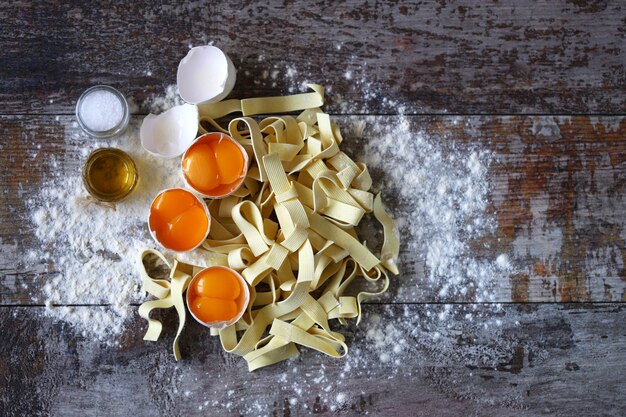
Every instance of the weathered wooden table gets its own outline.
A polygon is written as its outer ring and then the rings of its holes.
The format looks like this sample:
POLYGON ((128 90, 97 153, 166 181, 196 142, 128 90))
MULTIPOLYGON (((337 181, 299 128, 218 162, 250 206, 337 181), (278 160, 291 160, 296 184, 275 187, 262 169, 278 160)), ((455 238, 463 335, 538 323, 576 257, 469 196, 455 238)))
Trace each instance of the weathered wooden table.
MULTIPOLYGON (((4 2, 0 3, 1 41, 0 89, 2 138, 0 149, 2 193, 0 197, 0 416, 51 415, 305 415, 311 413, 331 415, 518 416, 543 415, 626 416, 626 192, 626 5, 620 1, 357 1, 292 1, 277 2, 233 1, 183 5, 136 1, 131 4, 68 2, 4 2), (344 363, 306 350, 296 361, 248 373, 243 361, 229 355, 197 325, 189 325, 183 337, 182 350, 195 352, 176 364, 170 355, 171 332, 155 344, 141 341, 145 324, 136 316, 116 348, 103 346, 40 314, 45 306, 31 302, 47 278, 24 267, 21 259, 26 250, 38 244, 29 225, 23 199, 37 190, 51 168, 25 162, 35 146, 62 157, 67 150, 62 137, 73 121, 74 102, 84 89, 98 83, 112 84, 140 102, 175 82, 175 68, 190 46, 212 42, 229 52, 240 71, 234 97, 288 94, 290 79, 262 77, 269 65, 290 66, 332 89, 327 110, 341 122, 349 116, 375 115, 379 126, 395 122, 400 106, 418 129, 492 150, 497 157, 489 172, 492 205, 497 217, 497 232, 485 238, 491 246, 484 257, 507 251, 519 272, 496 283, 493 303, 476 304, 471 297, 441 297, 409 263, 383 300, 366 305, 367 312, 391 321, 402 315, 415 330, 406 335, 411 350, 400 364, 384 363, 366 344, 367 323, 348 332, 349 344, 360 358, 349 370, 344 363), (345 76, 346 71, 361 75, 380 96, 363 95, 364 86, 345 76), (433 319, 433 311, 450 311, 446 322, 433 319), (546 129, 533 129, 539 121, 546 129)), ((417 260, 419 255, 403 252, 403 260, 417 260)), ((75 308, 108 309, 102 305, 75 308)))

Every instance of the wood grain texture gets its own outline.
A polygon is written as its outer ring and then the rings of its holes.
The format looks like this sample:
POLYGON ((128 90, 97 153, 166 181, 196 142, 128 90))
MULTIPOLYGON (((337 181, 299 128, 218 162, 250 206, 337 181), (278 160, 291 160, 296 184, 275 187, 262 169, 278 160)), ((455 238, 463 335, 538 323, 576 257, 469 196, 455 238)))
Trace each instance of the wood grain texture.
MULTIPOLYGON (((619 0, 459 1, 445 0, 410 2, 388 0, 229 2, 53 2, 0 2, 0 104, 0 185, 0 416, 46 415, 61 416, 327 415, 472 416, 625 416, 626 364, 626 191, 626 49, 626 6, 619 0), (136 113, 148 113, 151 99, 176 82, 176 67, 189 48, 211 42, 228 51, 239 71, 234 97, 279 95, 301 91, 305 82, 318 82, 327 86, 328 112, 336 114, 347 141, 342 146, 355 157, 365 157, 379 138, 406 124, 413 133, 446 151, 482 149, 491 153, 487 216, 493 220, 493 231, 470 243, 473 258, 490 263, 500 254, 508 254, 515 272, 504 272, 488 285, 489 303, 476 303, 476 293, 441 293, 445 280, 429 281, 422 243, 403 228, 402 272, 385 296, 366 306, 363 324, 344 328, 350 350, 347 357, 338 361, 307 350, 290 362, 248 373, 244 361, 223 351, 218 341, 193 321, 187 324, 180 343, 184 358, 176 364, 170 352, 176 319, 170 310, 160 314, 167 327, 159 343, 142 341, 146 323, 134 314, 120 338, 108 344, 90 339, 65 323, 47 317, 40 291, 49 276, 57 273, 52 258, 27 263, 24 254, 41 244, 33 232, 28 205, 50 178, 79 173, 84 149, 94 145, 74 124, 74 104, 84 89, 100 83, 116 86, 137 104, 136 113)), ((395 217, 408 219, 415 201, 397 197, 400 184, 388 182, 400 159, 371 169, 395 217)), ((381 239, 364 224, 364 235, 373 247, 381 239)), ((70 307, 83 312, 110 307, 92 305, 70 307)))
MULTIPOLYGON (((481 239, 471 241, 472 257, 487 262, 492 262, 503 252, 510 257, 516 272, 501 274, 490 284, 491 302, 555 302, 624 301, 626 297, 626 273, 624 267, 626 244, 624 187, 626 183, 626 122, 620 117, 595 118, 585 117, 559 118, 545 117, 428 117, 408 117, 409 130, 431 142, 441 144, 443 150, 476 148, 489 150, 493 155, 488 174, 491 188, 486 216, 493 218, 495 230, 481 239)), ((7 140, 0 144, 0 159, 4 168, 0 173, 0 180, 4 188, 0 200, 0 235, 3 255, 0 259, 0 304, 42 304, 41 289, 47 275, 57 273, 51 260, 29 265, 23 259, 26 252, 39 244, 32 231, 27 204, 52 175, 79 175, 84 148, 93 146, 93 141, 77 130, 72 117, 0 117, 0 125, 7 140)), ((440 295, 445 280, 430 281, 425 263, 426 242, 420 242, 406 230, 402 230, 402 275, 393 281, 390 290, 379 302, 469 302, 477 300, 473 293, 440 295)), ((342 147, 358 158, 383 135, 393 132, 404 119, 390 116, 366 117, 336 117, 346 137, 342 147), (362 137, 355 136, 353 127, 360 122, 366 122, 362 137)), ((371 170, 376 184, 389 184, 383 191, 387 204, 398 219, 409 217, 416 201, 398 197, 403 183, 388 182, 393 164, 383 165, 371 170)), ((375 248, 379 238, 371 233, 380 228, 374 224, 367 239, 375 248)), ((151 239, 146 232, 145 242, 150 245, 151 239)), ((135 118, 133 126, 138 126, 140 118, 135 118)))
MULTIPOLYGON (((487 307, 428 305, 368 306, 365 320, 360 328, 349 327, 347 334, 350 351, 345 359, 332 359, 311 351, 303 351, 297 359, 248 374, 244 361, 223 352, 217 339, 209 337, 206 329, 194 323, 188 324, 182 338, 183 361, 176 363, 170 355, 172 330, 157 343, 141 341, 144 322, 133 318, 118 347, 108 347, 73 333, 67 326, 40 317, 41 308, 0 308, 0 326, 4 335, 0 344, 0 414, 4 416, 43 415, 75 416, 92 415, 172 416, 177 415, 273 415, 278 416, 323 415, 526 416, 622 416, 626 411, 623 365, 626 360, 626 325, 624 305, 582 305, 574 306, 552 305, 530 306, 505 306, 500 312, 487 307), (377 322, 382 331, 382 342, 367 333, 377 322), (445 327, 435 316, 447 309, 445 327), (392 350, 399 338, 402 349, 392 350)), ((165 314, 166 321, 174 328, 173 315, 165 314)))
POLYGON ((626 9, 621 1, 539 1, 523 5, 514 0, 488 2, 446 1, 401 2, 390 0, 374 2, 352 0, 344 2, 298 0, 262 2, 245 1, 189 3, 166 2, 158 6, 146 1, 100 4, 80 2, 0 2, 0 18, 3 24, 0 43, 3 47, 0 69, 0 101, 3 114, 71 114, 80 92, 95 84, 110 84, 141 101, 152 95, 161 95, 165 85, 175 84, 177 64, 190 47, 213 42, 230 53, 240 73, 234 96, 275 95, 300 90, 303 81, 316 81, 332 87, 330 113, 396 114, 401 107, 408 114, 438 113, 469 114, 567 114, 572 113, 623 114, 626 103, 626 53, 624 49, 626 9))

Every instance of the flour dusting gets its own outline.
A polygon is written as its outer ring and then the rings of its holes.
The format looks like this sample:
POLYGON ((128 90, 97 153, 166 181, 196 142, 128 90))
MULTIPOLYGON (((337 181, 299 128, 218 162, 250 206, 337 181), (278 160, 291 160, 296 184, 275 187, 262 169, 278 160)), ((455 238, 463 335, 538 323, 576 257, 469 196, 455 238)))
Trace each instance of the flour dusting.
MULTIPOLYGON (((354 123, 352 131, 357 137, 364 136, 358 144, 357 159, 366 163, 372 172, 378 177, 374 184, 394 203, 392 210, 400 231, 405 253, 414 254, 421 263, 417 272, 425 277, 425 284, 434 290, 442 301, 466 301, 489 302, 495 299, 494 286, 496 278, 502 275, 503 271, 511 269, 508 257, 497 260, 485 259, 477 256, 476 241, 494 231, 496 225, 494 216, 487 213, 489 186, 487 171, 492 158, 490 153, 475 146, 456 144, 452 138, 444 139, 423 132, 406 117, 401 116, 396 124, 380 123, 381 118, 374 117, 360 118, 354 123)), ((418 289, 403 287, 404 292, 418 289)))
POLYGON ((80 176, 80 166, 67 167, 68 175, 58 174, 42 185, 40 193, 27 201, 35 233, 41 244, 27 254, 28 261, 49 260, 53 269, 44 276, 45 282, 40 296, 35 296, 32 301, 45 303, 47 313, 72 325, 81 333, 106 341, 114 341, 114 336, 122 332, 125 320, 133 313, 130 303, 139 301, 143 298, 135 263, 141 250, 152 243, 145 224, 150 204, 156 194, 162 189, 182 185, 178 159, 164 160, 151 156, 141 148, 138 136, 138 124, 135 120, 122 136, 105 142, 86 138, 84 134, 76 129, 67 129, 72 132, 66 139, 67 148, 81 147, 78 163, 82 163, 92 149, 108 146, 117 147, 127 152, 136 163, 139 175, 139 182, 136 190, 124 201, 117 203, 116 211, 97 205, 89 201, 80 176), (111 307, 59 307, 55 305, 79 305, 98 304, 111 307))
POLYGON ((177 105, 185 104, 184 100, 180 96, 178 91, 178 87, 175 83, 171 85, 168 85, 165 89, 165 95, 161 96, 154 96, 149 99, 145 102, 143 107, 147 110, 154 114, 159 114, 164 112, 177 105))

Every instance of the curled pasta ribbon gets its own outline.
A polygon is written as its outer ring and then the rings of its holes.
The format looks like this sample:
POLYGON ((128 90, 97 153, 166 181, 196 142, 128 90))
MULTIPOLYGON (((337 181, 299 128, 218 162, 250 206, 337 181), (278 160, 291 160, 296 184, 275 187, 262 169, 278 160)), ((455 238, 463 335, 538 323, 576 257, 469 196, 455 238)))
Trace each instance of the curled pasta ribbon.
POLYGON ((156 319, 150 318, 151 311, 155 309, 169 308, 173 307, 176 309, 179 319, 179 324, 177 332, 173 342, 173 351, 176 361, 181 358, 178 342, 181 333, 185 323, 186 316, 186 312, 183 299, 183 294, 187 287, 191 278, 188 266, 177 261, 172 264, 170 264, 162 253, 154 250, 146 250, 140 254, 139 269, 144 289, 157 299, 144 302, 139 308, 139 312, 140 316, 148 321, 148 328, 144 336, 144 340, 157 341, 162 330, 162 323, 156 319), (161 259, 170 269, 170 280, 157 279, 150 277, 146 271, 142 260, 149 254, 155 255, 161 259))
MULTIPOLYGON (((323 87, 311 85, 313 92, 291 96, 236 100, 200 105, 200 133, 210 128, 227 133, 241 144, 248 153, 251 163, 243 187, 230 197, 209 202, 212 219, 211 231, 202 247, 183 257, 178 257, 178 267, 195 271, 208 264, 226 265, 240 272, 250 288, 250 302, 245 313, 238 322, 221 330, 211 329, 211 336, 219 336, 224 350, 243 357, 251 371, 293 357, 299 353, 298 346, 303 346, 337 358, 344 356, 348 349, 342 334, 331 329, 332 319, 344 324, 350 319, 362 320, 362 302, 386 291, 389 284, 389 273, 398 274, 397 261, 400 243, 394 222, 384 208, 380 197, 369 192, 372 182, 366 165, 355 162, 339 149, 342 138, 339 128, 319 107, 323 104, 323 87), (375 256, 359 239, 355 228, 367 213, 372 213, 383 226, 384 240, 379 256, 375 256), (214 119, 235 112, 243 113, 223 129, 214 119), (298 116, 269 116, 258 122, 249 115, 289 112, 302 111, 298 116), (347 288, 361 280, 361 290, 354 295, 347 288)), ((152 295, 170 297, 174 287, 173 277, 167 293, 163 282, 144 280, 152 295)), ((159 325, 149 323, 149 335, 158 337, 159 325)))
POLYGON ((374 214, 378 221, 382 224, 384 231, 384 240, 381 252, 381 265, 396 275, 399 274, 397 266, 397 260, 400 246, 399 233, 393 220, 389 214, 385 210, 379 193, 374 200, 374 214))

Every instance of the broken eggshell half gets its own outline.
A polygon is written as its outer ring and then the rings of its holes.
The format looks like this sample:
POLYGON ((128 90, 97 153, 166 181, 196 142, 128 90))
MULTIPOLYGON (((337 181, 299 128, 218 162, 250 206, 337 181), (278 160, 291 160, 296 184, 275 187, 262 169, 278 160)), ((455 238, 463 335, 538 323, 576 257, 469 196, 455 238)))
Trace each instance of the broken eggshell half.
POLYGON ((222 101, 232 90, 236 80, 236 70, 231 60, 223 51, 216 47, 208 45, 192 48, 179 64, 177 74, 177 82, 180 96, 188 103, 196 104, 222 101))
POLYGON ((196 137, 198 130, 198 110, 196 106, 191 104, 182 104, 174 107, 158 115, 150 114, 145 117, 140 128, 140 138, 142 146, 150 153, 156 156, 164 158, 171 158, 179 156, 189 147, 196 137))

